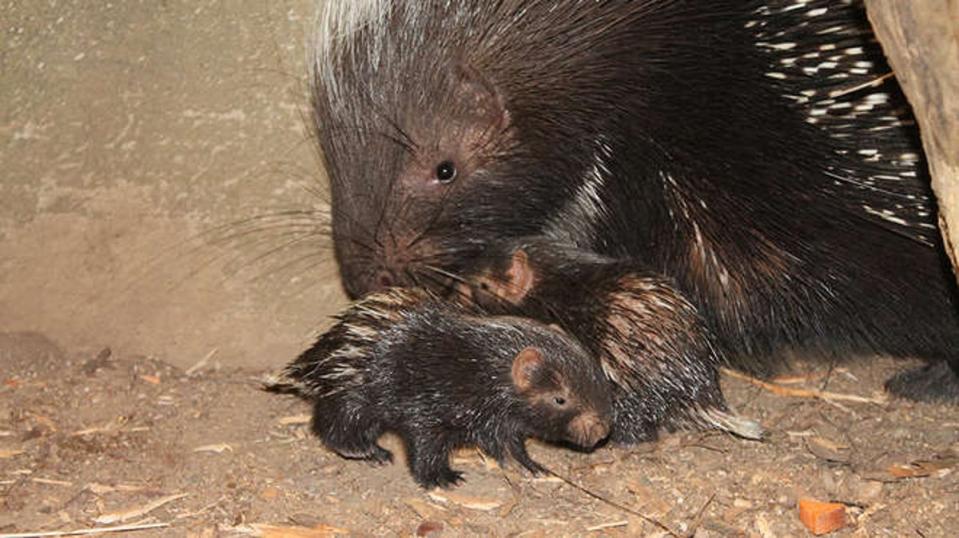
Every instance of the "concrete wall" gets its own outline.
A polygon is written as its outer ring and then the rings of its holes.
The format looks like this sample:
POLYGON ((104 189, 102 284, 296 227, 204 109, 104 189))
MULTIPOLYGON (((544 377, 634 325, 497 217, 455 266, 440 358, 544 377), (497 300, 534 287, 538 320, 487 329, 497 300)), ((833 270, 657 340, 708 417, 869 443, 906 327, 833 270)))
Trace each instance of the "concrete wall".
POLYGON ((294 356, 343 301, 325 239, 313 232, 316 221, 309 213, 230 224, 254 216, 286 210, 306 212, 324 208, 323 179, 304 126, 305 94, 303 51, 313 14, 309 0, 181 1, 50 2, 0 1, 4 36, 0 56, 0 331, 39 330, 67 348, 94 351, 107 345, 118 353, 151 355, 187 367, 215 349, 222 365, 279 365, 294 356))

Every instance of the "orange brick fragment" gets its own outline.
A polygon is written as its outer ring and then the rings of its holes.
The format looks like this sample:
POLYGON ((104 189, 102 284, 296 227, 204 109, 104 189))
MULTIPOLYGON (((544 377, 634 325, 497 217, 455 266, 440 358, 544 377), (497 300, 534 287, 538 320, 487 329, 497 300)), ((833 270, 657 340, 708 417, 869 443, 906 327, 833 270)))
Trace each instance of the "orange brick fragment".
POLYGON ((800 499, 798 504, 799 508, 799 517, 802 522, 813 534, 818 535, 826 534, 846 526, 845 507, 843 504, 822 502, 811 499, 800 499))

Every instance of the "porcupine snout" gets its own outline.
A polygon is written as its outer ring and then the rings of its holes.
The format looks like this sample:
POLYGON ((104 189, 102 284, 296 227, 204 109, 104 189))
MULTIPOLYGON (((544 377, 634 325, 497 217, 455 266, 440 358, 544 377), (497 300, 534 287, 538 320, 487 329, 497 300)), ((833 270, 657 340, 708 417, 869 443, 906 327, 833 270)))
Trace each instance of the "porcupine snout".
POLYGON ((568 434, 571 441, 585 448, 591 448, 609 435, 609 421, 604 419, 598 414, 594 412, 586 412, 574 418, 570 423, 568 429, 568 434))
POLYGON ((342 249, 338 256, 341 277, 347 293, 353 298, 358 298, 370 293, 379 292, 392 287, 407 287, 416 286, 417 267, 432 250, 428 242, 424 241, 416 243, 414 233, 404 233, 393 231, 379 235, 376 239, 364 242, 366 249, 342 249))

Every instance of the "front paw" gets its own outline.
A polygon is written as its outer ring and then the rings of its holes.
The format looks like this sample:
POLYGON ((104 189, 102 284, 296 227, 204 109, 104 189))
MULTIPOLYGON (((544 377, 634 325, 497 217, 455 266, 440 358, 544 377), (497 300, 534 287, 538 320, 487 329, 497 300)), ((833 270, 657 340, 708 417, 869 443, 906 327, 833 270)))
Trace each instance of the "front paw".
POLYGON ((366 458, 369 463, 376 466, 381 466, 393 463, 393 456, 391 452, 377 445, 373 449, 369 456, 366 458))
POLYGON ((915 401, 931 403, 941 403, 946 402, 959 403, 959 378, 946 361, 941 361, 921 367, 904 371, 899 373, 887 381, 885 385, 887 391, 898 397, 904 398, 915 401))
POLYGON ((515 444, 511 448, 510 452, 514 460, 529 472, 532 476, 547 475, 552 474, 548 469, 531 458, 525 448, 524 443, 520 442, 515 444))
POLYGON ((550 471, 545 467, 528 457, 527 457, 525 461, 518 461, 522 467, 526 469, 533 477, 544 475, 551 475, 550 471))
POLYGON ((414 479, 425 489, 430 489, 437 488, 448 489, 461 483, 464 482, 463 474, 450 468, 447 468, 434 473, 414 475, 414 479))

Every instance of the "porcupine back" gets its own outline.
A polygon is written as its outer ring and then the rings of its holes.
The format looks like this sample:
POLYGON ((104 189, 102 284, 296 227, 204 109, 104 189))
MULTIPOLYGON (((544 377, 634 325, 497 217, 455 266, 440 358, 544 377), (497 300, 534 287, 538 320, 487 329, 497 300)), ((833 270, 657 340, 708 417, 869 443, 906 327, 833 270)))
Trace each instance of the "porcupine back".
MULTIPOLYGON (((770 321, 777 324, 770 339, 746 339, 745 351, 775 351, 776 342, 810 343, 826 335, 830 352, 885 352, 957 361, 952 351, 959 342, 959 324, 954 287, 935 224, 935 203, 930 190, 928 174, 912 111, 896 82, 869 25, 863 5, 858 0, 773 1, 757 8, 746 25, 769 63, 764 76, 811 128, 809 136, 794 139, 797 154, 812 149, 806 159, 819 159, 815 180, 807 183, 814 192, 791 195, 778 220, 793 219, 815 234, 797 235, 798 227, 768 228, 769 239, 785 247, 778 259, 794 258, 782 265, 793 300, 782 303, 804 319, 774 309, 770 321), (810 203, 826 207, 818 221, 805 219, 810 203), (774 334, 787 326, 786 339, 774 334), (800 237, 778 237, 783 231, 800 237)), ((744 280, 741 288, 747 294, 748 282, 744 280)), ((777 197, 775 189, 765 193, 777 197)), ((776 303, 774 294, 766 300, 776 303)))
POLYGON ((313 101, 320 144, 331 178, 336 252, 348 293, 355 296, 384 285, 442 284, 440 274, 468 279, 489 248, 512 238, 538 236, 615 259, 626 259, 673 279, 698 307, 726 353, 753 367, 775 364, 784 346, 829 353, 885 353, 951 360, 959 338, 953 287, 938 243, 922 154, 908 110, 870 33, 860 2, 646 0, 634 2, 514 1, 437 4, 368 0, 357 3, 334 3, 325 8, 316 53, 313 101))

